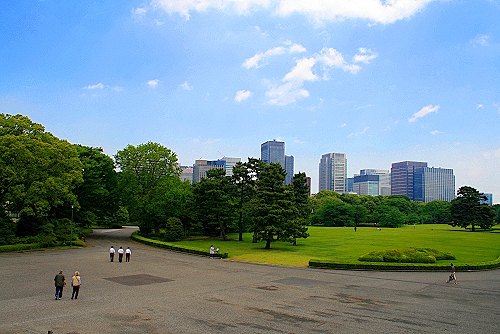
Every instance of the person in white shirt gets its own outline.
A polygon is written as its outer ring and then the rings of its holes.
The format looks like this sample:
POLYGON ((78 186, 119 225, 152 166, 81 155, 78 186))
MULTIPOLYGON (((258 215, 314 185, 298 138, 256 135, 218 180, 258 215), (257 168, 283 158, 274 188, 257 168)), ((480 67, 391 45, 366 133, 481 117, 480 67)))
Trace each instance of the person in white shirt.
POLYGON ((125 249, 125 254, 126 262, 130 262, 131 252, 131 250, 128 246, 126 250, 125 249))
POLYGON ((124 251, 122 247, 121 246, 118 250, 118 258, 120 263, 122 262, 124 251))
POLYGON ((115 250, 112 245, 111 248, 109 250, 110 258, 110 262, 113 262, 115 251, 115 250))

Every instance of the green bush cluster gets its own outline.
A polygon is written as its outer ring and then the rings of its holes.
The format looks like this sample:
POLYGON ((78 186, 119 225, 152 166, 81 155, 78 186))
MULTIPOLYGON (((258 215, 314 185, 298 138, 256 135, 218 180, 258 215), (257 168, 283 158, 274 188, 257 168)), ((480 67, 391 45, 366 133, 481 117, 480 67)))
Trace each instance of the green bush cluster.
MULTIPOLYGON (((140 236, 136 230, 130 237, 134 240, 150 246, 162 248, 180 252, 188 253, 206 256, 210 256, 210 252, 198 249, 188 247, 184 246, 180 246, 161 241, 151 239, 140 236)), ((228 253, 219 253, 214 255, 215 257, 228 258, 228 253)))
POLYGON ((437 260, 455 260, 454 254, 441 252, 437 250, 428 248, 406 248, 408 249, 397 250, 387 250, 373 251, 358 258, 359 261, 370 262, 385 262, 408 263, 436 263, 437 260))
MULTIPOLYGON (((323 260, 319 260, 311 259, 309 262, 309 267, 314 268, 330 269, 353 270, 374 270, 397 271, 449 271, 449 264, 435 264, 413 263, 404 263, 406 264, 398 263, 385 262, 357 263, 346 263, 323 260)), ((467 271, 490 270, 500 268, 500 256, 494 261, 479 263, 472 265, 465 264, 463 265, 456 265, 456 271, 467 271)))

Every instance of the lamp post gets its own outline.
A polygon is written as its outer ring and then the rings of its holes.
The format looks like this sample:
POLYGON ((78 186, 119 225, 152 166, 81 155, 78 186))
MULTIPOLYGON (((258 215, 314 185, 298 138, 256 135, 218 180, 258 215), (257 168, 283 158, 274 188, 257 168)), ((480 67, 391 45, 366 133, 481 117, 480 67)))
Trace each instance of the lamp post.
POLYGON ((73 213, 74 205, 71 205, 72 210, 71 221, 71 231, 70 244, 70 248, 72 248, 73 232, 73 213))

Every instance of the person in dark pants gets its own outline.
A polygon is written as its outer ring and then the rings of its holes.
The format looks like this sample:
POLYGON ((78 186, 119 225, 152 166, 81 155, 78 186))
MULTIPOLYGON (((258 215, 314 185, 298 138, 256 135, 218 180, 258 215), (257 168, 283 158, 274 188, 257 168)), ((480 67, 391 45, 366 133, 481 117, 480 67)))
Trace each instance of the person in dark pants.
POLYGON ((122 247, 121 246, 118 250, 118 258, 120 263, 122 262, 123 258, 124 251, 122 247))
POLYGON ((112 245, 109 251, 110 258, 110 262, 113 262, 114 258, 115 250, 112 245))
POLYGON ((66 284, 65 277, 63 274, 63 273, 62 269, 55 277, 54 279, 55 283, 55 290, 56 288, 55 295, 55 300, 62 299, 62 297, 63 289, 66 284))
POLYGON ((72 287, 72 294, 71 299, 77 299, 78 297, 79 291, 81 284, 81 279, 80 275, 78 271, 75 271, 74 276, 73 274, 71 283, 72 287))
POLYGON ((450 272, 451 272, 449 277, 446 283, 448 283, 452 281, 454 281, 454 284, 457 284, 456 273, 456 269, 452 262, 450 265, 450 272))
POLYGON ((131 250, 128 246, 127 249, 125 251, 125 256, 126 260, 124 261, 129 262, 130 262, 131 252, 131 250))

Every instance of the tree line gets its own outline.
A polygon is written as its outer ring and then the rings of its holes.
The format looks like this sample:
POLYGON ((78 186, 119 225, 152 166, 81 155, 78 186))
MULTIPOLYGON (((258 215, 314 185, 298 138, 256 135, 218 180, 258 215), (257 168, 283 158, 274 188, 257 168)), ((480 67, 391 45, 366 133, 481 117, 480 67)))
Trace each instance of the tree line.
POLYGON ((442 223, 456 226, 490 228, 498 219, 498 206, 491 207, 479 203, 485 197, 472 187, 460 187, 457 198, 451 202, 436 201, 428 203, 413 202, 404 196, 362 196, 323 191, 309 198, 305 172, 294 174, 292 185, 284 185, 286 173, 280 164, 272 163, 268 165, 259 159, 251 158, 234 166, 232 176, 227 176, 223 169, 209 170, 201 182, 194 184, 180 179, 181 170, 174 151, 157 143, 150 142, 136 146, 130 145, 119 151, 111 158, 98 148, 72 144, 47 132, 43 126, 22 115, 0 114, 0 203, 4 209, 0 211, 0 244, 40 242, 48 246, 70 242, 71 231, 92 226, 119 227, 129 222, 140 225, 140 234, 173 241, 189 236, 202 235, 227 239, 229 233, 238 233, 240 241, 244 232, 252 232, 252 242, 265 242, 265 248, 270 248, 272 242, 279 240, 296 244, 297 239, 308 237, 307 225, 336 226, 355 226, 366 225, 394 227, 416 223, 442 223))

